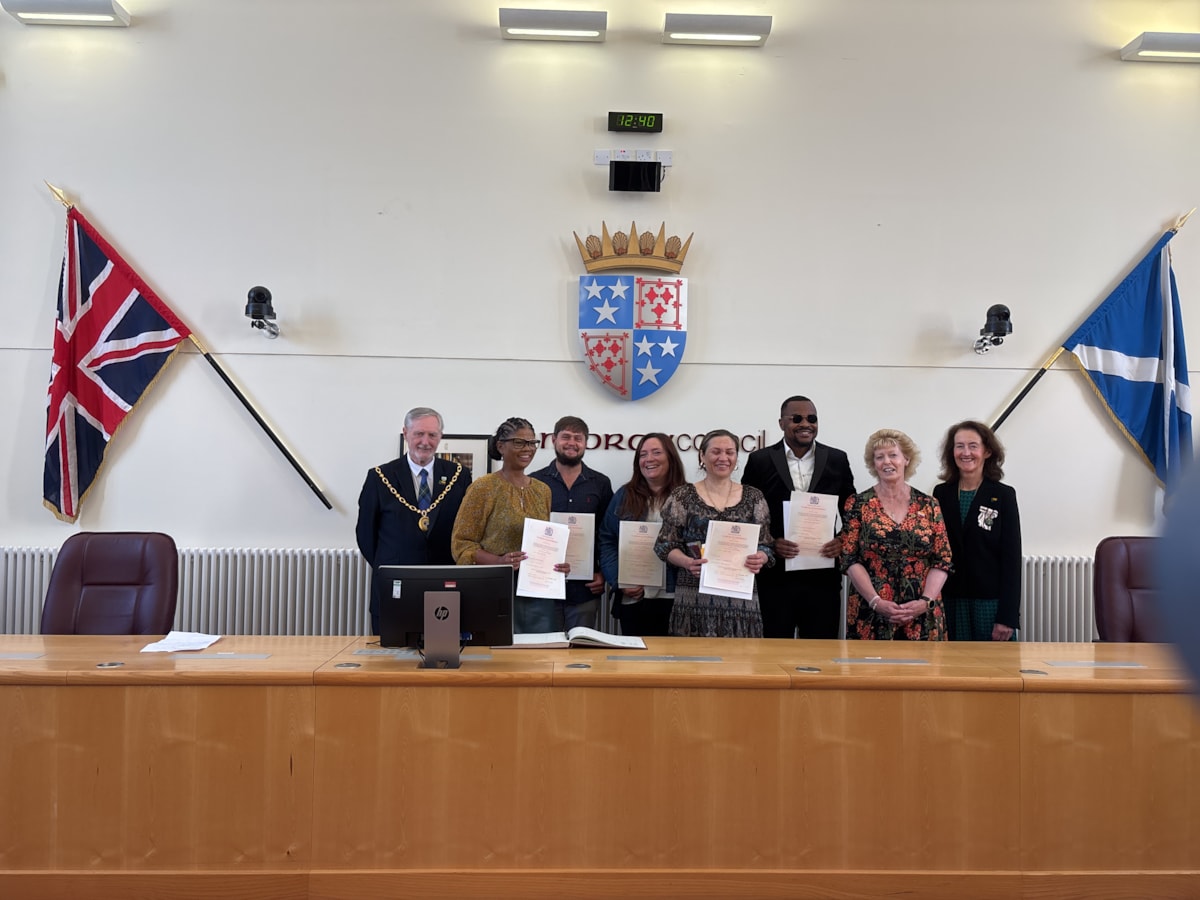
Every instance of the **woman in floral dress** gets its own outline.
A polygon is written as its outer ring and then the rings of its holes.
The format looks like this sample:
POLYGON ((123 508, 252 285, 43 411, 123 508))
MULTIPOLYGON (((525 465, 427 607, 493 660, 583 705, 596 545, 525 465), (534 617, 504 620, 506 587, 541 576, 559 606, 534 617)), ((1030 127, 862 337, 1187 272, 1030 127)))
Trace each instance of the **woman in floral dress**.
POLYGON ((846 500, 842 563, 852 583, 847 602, 847 639, 946 640, 945 610, 939 595, 951 569, 951 551, 939 504, 933 498, 907 484, 921 456, 910 438, 901 431, 886 428, 870 435, 863 458, 877 481, 873 487, 846 500))

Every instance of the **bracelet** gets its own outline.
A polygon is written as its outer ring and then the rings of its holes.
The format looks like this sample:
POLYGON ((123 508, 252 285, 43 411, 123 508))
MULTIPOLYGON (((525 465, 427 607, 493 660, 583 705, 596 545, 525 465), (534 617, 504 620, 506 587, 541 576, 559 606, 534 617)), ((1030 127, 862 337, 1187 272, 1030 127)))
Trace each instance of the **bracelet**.
POLYGON ((875 611, 877 604, 880 602, 881 598, 877 593, 871 599, 869 602, 869 607, 871 611, 875 611))

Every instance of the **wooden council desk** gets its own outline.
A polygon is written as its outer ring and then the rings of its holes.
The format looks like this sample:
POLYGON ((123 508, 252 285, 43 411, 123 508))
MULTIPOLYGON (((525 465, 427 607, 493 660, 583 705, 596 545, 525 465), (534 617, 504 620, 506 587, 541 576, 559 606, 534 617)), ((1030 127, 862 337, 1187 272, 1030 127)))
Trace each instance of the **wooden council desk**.
POLYGON ((927 644, 649 639, 649 650, 470 650, 461 670, 419 670, 415 662, 347 638, 228 637, 199 655, 139 654, 146 638, 2 636, 0 645, 0 898, 255 897, 259 898, 510 897, 867 897, 904 892, 913 897, 1200 897, 1200 720, 1171 649, 1153 645, 1025 644, 927 644))

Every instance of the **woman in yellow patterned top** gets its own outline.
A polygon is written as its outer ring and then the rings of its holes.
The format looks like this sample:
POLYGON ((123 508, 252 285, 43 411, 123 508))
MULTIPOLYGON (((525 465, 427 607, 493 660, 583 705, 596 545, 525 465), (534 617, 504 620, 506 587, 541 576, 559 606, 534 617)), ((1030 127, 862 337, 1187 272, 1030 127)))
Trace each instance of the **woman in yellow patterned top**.
MULTIPOLYGON (((458 565, 511 565, 515 574, 526 556, 521 550, 525 518, 548 520, 551 512, 551 494, 548 486, 525 473, 539 446, 532 426, 526 419, 513 417, 503 421, 488 443, 488 456, 503 463, 499 469, 474 480, 465 494, 455 522, 451 540, 451 550, 458 565)), ((516 596, 514 600, 513 620, 515 633, 539 633, 553 631, 554 600, 516 596)), ((569 565, 565 563, 555 568, 569 572, 569 565)))

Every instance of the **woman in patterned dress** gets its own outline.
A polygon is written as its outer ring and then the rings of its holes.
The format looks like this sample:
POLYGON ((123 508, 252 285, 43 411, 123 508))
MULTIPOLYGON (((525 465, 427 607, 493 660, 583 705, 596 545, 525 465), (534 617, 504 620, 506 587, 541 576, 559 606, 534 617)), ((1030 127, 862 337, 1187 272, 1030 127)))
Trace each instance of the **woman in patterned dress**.
POLYGON ((947 640, 944 608, 939 595, 951 569, 951 551, 939 504, 931 497, 906 483, 915 471, 921 455, 909 437, 896 429, 883 429, 872 434, 865 447, 864 462, 877 481, 873 487, 846 500, 842 563, 852 583, 847 602, 847 639, 947 640))
POLYGON ((701 565, 707 561, 699 551, 706 540, 709 521, 741 522, 759 526, 758 550, 746 557, 746 569, 755 574, 774 561, 773 540, 769 532, 769 509, 763 494, 755 488, 732 481, 732 475, 737 466, 738 442, 731 432, 720 428, 705 435, 700 446, 700 465, 706 476, 694 484, 685 484, 674 490, 662 508, 662 525, 655 547, 656 553, 677 570, 675 598, 670 617, 670 634, 680 636, 707 637, 762 637, 762 621, 756 587, 750 600, 698 592, 701 565))

